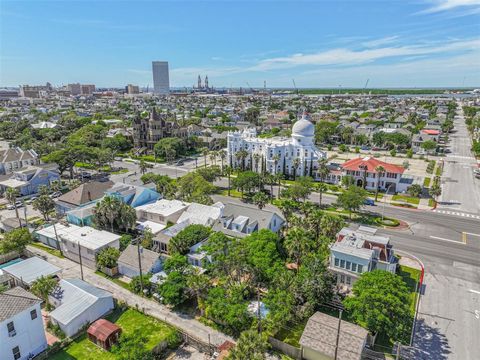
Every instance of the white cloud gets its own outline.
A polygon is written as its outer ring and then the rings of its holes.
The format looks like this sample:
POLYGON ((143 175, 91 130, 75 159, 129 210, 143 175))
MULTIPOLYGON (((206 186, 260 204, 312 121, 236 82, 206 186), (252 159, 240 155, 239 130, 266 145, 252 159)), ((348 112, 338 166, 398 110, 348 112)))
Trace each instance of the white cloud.
POLYGON ((433 13, 446 11, 455 9, 460 8, 469 8, 473 7, 479 9, 480 7, 480 0, 434 0, 428 2, 432 5, 425 10, 424 10, 419 13, 433 13))
POLYGON ((373 48, 378 46, 392 43, 396 41, 399 37, 400 36, 390 36, 388 37, 381 38, 379 39, 366 41, 362 43, 362 45, 369 48, 373 48))

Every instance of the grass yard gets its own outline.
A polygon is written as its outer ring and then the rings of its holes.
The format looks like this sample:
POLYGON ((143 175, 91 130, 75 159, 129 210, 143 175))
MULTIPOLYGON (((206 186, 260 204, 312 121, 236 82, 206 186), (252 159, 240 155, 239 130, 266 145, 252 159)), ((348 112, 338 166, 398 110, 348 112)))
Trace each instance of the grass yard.
POLYGON ((128 290, 130 291, 130 288, 129 284, 117 278, 113 277, 112 277, 100 271, 95 271, 95 275, 96 274, 105 278, 128 290))
MULTIPOLYGON (((139 336, 144 336, 147 338, 146 347, 152 350, 156 345, 176 332, 174 328, 149 316, 143 314, 133 309, 129 309, 124 312, 117 310, 108 316, 107 319, 114 322, 122 328, 123 334, 128 335, 135 334, 139 336)), ((64 349, 63 349, 48 358, 52 360, 71 360, 75 359, 82 360, 115 360, 116 356, 111 353, 101 349, 86 338, 86 334, 83 334, 64 349)))
POLYGON ((395 201, 402 201, 408 203, 408 204, 417 205, 419 204, 420 200, 419 198, 409 196, 401 195, 400 195, 396 194, 398 195, 393 195, 392 200, 395 201))
POLYGON ((30 245, 39 249, 47 252, 52 255, 56 256, 60 258, 64 258, 64 257, 59 250, 55 249, 38 242, 33 242, 28 245, 30 245))
POLYGON ((401 276, 404 281, 407 285, 410 291, 411 305, 412 317, 415 313, 416 300, 418 296, 418 292, 415 292, 416 288, 416 285, 420 278, 421 272, 420 270, 405 266, 400 266, 398 271, 398 275, 401 276))
POLYGON ((306 325, 306 321, 305 323, 301 323, 293 325, 290 326, 286 328, 282 328, 275 336, 275 338, 295 347, 300 347, 299 341, 306 325))
POLYGON ((430 186, 431 178, 429 177, 427 177, 424 179, 423 186, 426 188, 430 186))

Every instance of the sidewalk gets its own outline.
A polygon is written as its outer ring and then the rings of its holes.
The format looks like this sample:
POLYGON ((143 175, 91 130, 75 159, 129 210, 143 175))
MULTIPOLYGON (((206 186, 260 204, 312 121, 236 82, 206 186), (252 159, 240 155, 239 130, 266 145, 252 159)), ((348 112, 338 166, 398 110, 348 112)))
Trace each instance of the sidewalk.
MULTIPOLYGON (((100 288, 112 293, 113 297, 126 303, 133 308, 137 308, 158 319, 166 322, 180 329, 191 336, 201 340, 206 343, 211 343, 218 346, 227 340, 235 342, 232 338, 220 332, 206 326, 194 319, 187 316, 170 311, 167 307, 154 301, 139 296, 123 288, 109 280, 94 273, 94 271, 84 266, 83 268, 84 280, 100 288)), ((40 249, 28 245, 28 250, 44 258, 50 263, 59 267, 62 269, 62 278, 81 278, 80 265, 66 258, 62 259, 48 253, 40 249)))

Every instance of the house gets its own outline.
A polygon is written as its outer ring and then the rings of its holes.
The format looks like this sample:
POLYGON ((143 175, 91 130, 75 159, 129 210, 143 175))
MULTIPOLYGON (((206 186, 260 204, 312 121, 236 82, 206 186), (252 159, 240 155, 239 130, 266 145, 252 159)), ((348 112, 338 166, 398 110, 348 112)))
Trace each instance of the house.
POLYGON ((105 196, 114 196, 119 198, 125 203, 135 208, 147 204, 153 203, 162 197, 161 195, 154 190, 148 187, 144 186, 140 186, 118 183, 117 183, 105 192, 105 196))
POLYGON ((86 205, 96 201, 104 196, 105 192, 115 184, 110 181, 103 182, 93 181, 92 182, 84 183, 72 190, 64 194, 55 200, 55 207, 58 213, 63 214, 69 211, 86 205))
POLYGON ((29 166, 29 167, 13 172, 12 176, 8 179, 0 181, 0 191, 4 192, 9 188, 13 188, 19 191, 20 196, 32 195, 38 193, 38 188, 41 186, 45 186, 50 187, 51 182, 61 180, 58 171, 37 166, 29 166))
MULTIPOLYGON (((117 262, 118 264, 118 269, 119 273, 130 278, 140 275, 138 247, 130 244, 121 254, 117 262)), ((141 248, 140 251, 140 259, 143 274, 148 273, 154 274, 162 270, 162 260, 158 253, 147 249, 141 248)))
POLYGON ((220 201, 210 206, 197 203, 191 203, 186 209, 180 216, 176 222, 180 223, 188 220, 190 224, 198 224, 211 227, 220 217, 223 211, 224 206, 220 201))
POLYGON ((339 325, 339 319, 335 317, 322 313, 316 312, 308 320, 299 342, 302 348, 303 355, 302 359, 309 360, 323 360, 332 359, 343 360, 360 360, 368 338, 368 331, 357 325, 344 321, 339 325), (335 351, 337 343, 337 334, 338 336, 338 344, 337 355, 335 358, 335 351))
POLYGON ((158 223, 163 224, 172 223, 176 223, 180 216, 191 204, 181 201, 177 200, 172 200, 162 199, 152 203, 140 206, 136 208, 137 218, 140 221, 144 221, 149 220, 158 223))
MULTIPOLYGON (((432 129, 422 129, 419 134, 415 134, 412 139, 412 150, 416 153, 422 153, 426 151, 422 148, 422 144, 427 141, 433 141, 438 144, 440 135, 441 134, 440 130, 432 129)), ((435 152, 435 150, 432 151, 435 152)))
POLYGON ((170 252, 169 251, 168 247, 170 239, 177 235, 181 231, 189 225, 191 221, 188 220, 175 224, 161 231, 153 237, 153 250, 161 252, 166 253, 170 252))
POLYGON ((55 308, 50 314, 50 319, 53 324, 59 326, 66 336, 70 337, 74 335, 86 325, 91 323, 108 313, 114 308, 114 304, 112 294, 104 290, 98 288, 80 279, 61 279, 55 291, 48 297, 55 308))
POLYGON ((38 154, 33 150, 27 150, 25 151, 18 147, 15 147, 0 151, 0 174, 6 174, 11 173, 20 169, 30 166, 38 165, 40 162, 38 154))
POLYGON ((284 223, 284 219, 277 213, 265 210, 261 210, 255 207, 239 204, 228 203, 225 206, 221 217, 213 227, 213 231, 219 231, 229 236, 236 237, 245 237, 252 233, 263 229, 267 229, 277 233, 279 232, 284 223))
POLYGON ((34 256, 5 267, 1 269, 10 279, 10 285, 13 286, 30 287, 34 281, 43 276, 46 277, 51 276, 57 278, 61 271, 59 267, 53 265, 38 257, 34 256))
POLYGON ((30 359, 47 349, 48 346, 41 314, 41 300, 29 292, 20 287, 15 287, 0 293, 0 358, 3 360, 23 360, 30 359))
POLYGON ((361 158, 361 157, 347 161, 341 165, 342 171, 342 177, 349 176, 353 177, 355 185, 366 188, 368 190, 374 190, 378 189, 385 190, 392 192, 401 192, 406 191, 407 187, 406 184, 400 181, 405 170, 403 167, 381 161, 368 155, 367 157, 361 158), (380 165, 384 169, 382 172, 376 171, 380 165))
POLYGON ((64 256, 78 263, 80 262, 80 256, 83 265, 93 269, 96 269, 96 255, 103 249, 107 247, 113 247, 119 250, 119 240, 121 236, 104 230, 98 230, 88 226, 81 227, 71 224, 66 225, 62 224, 55 224, 57 225, 44 228, 35 232, 34 235, 39 241, 51 247, 58 248, 57 236, 60 243, 60 248, 64 256))
POLYGON ((396 273, 397 262, 389 237, 385 236, 377 235, 377 229, 363 226, 360 226, 357 231, 346 227, 341 230, 337 235, 336 242, 330 246, 330 260, 329 269, 336 277, 338 287, 344 287, 348 290, 359 277, 363 273, 378 269, 388 271, 392 273, 396 273))

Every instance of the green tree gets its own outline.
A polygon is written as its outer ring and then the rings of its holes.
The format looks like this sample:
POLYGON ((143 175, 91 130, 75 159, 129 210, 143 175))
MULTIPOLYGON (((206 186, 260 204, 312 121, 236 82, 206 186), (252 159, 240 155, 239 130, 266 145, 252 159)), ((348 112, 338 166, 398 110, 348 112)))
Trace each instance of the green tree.
POLYGON ((332 143, 333 139, 332 141, 333 136, 337 134, 338 132, 337 127, 338 129, 338 123, 329 121, 322 120, 322 121, 317 122, 315 129, 315 137, 317 142, 320 143, 332 143))
POLYGON ((150 281, 151 275, 151 274, 146 273, 148 274, 142 274, 142 276, 138 275, 139 276, 134 276, 129 284, 129 287, 131 291, 137 294, 140 294, 143 286, 144 291, 149 292, 151 291, 152 285, 150 281))
POLYGON ((430 187, 428 191, 429 191, 430 196, 437 202, 438 197, 440 196, 442 192, 441 189, 440 185, 437 182, 433 182, 435 183, 430 187))
POLYGON ((162 296, 163 300, 165 303, 173 306, 177 306, 184 302, 188 298, 187 293, 188 284, 187 283, 187 277, 179 272, 177 271, 173 271, 168 274, 166 279, 164 281, 160 286, 158 292, 160 296, 162 296))
POLYGON ((426 140, 428 141, 424 141, 421 145, 422 149, 426 151, 428 157, 428 153, 437 148, 437 144, 435 141, 431 140, 426 140))
POLYGON ((259 174, 252 171, 244 171, 239 173, 237 177, 233 181, 233 186, 242 192, 242 198, 244 193, 245 192, 250 192, 258 187, 260 189, 262 186, 262 179, 259 174))
POLYGON ((34 281, 30 287, 31 292, 40 298, 45 301, 47 311, 50 309, 50 305, 48 296, 57 286, 57 281, 53 277, 49 276, 41 276, 34 281))
POLYGON ((151 250, 153 246, 153 239, 154 235, 149 227, 146 227, 143 231, 141 239, 141 246, 146 249, 151 250))
POLYGON ((193 294, 197 302, 197 306, 201 312, 201 316, 204 316, 204 312, 205 308, 204 301, 208 293, 208 291, 211 287, 210 279, 207 275, 203 274, 199 274, 195 273, 188 276, 187 279, 187 285, 189 292, 193 294))
POLYGON ((320 231, 321 235, 325 237, 333 240, 338 232, 343 228, 345 224, 344 220, 340 217, 336 215, 324 214, 320 221, 320 231))
POLYGON ((129 245, 131 244, 132 236, 127 234, 123 234, 120 238, 119 242, 120 244, 120 250, 121 252, 125 250, 128 246, 129 245))
POLYGON ((25 248, 28 244, 32 242, 32 236, 29 231, 25 228, 17 228, 19 229, 14 229, 4 235, 3 241, 0 241, 0 254, 6 254, 10 252, 15 251, 21 253, 25 248))
POLYGON ((48 214, 52 211, 53 211, 55 207, 55 203, 51 197, 47 195, 41 195, 36 199, 34 200, 32 204, 34 209, 40 212, 46 221, 50 220, 49 219, 48 214))
POLYGON ((188 226, 176 235, 170 239, 169 246, 169 253, 178 253, 185 256, 189 251, 190 247, 208 238, 210 234, 210 229, 202 225, 197 224, 193 224, 188 226))
POLYGON ((195 172, 191 172, 177 180, 178 197, 179 199, 190 202, 196 202, 208 205, 212 203, 212 201, 209 195, 214 193, 216 189, 214 185, 205 180, 201 175, 195 172))
POLYGON ((375 168, 376 174, 376 179, 375 196, 375 201, 379 200, 378 199, 378 195, 380 184, 380 179, 383 175, 384 177, 385 169, 383 166, 379 165, 376 167, 375 168))
POLYGON ((5 193, 5 197, 9 203, 9 204, 14 206, 15 208, 16 218, 20 221, 18 210, 16 203, 18 196, 20 195, 18 190, 15 188, 10 188, 10 187, 6 189, 5 193))
POLYGON ((146 160, 141 159, 139 163, 139 166, 140 172, 143 176, 146 172, 148 167, 146 162, 144 161, 146 160))
POLYGON ((196 170, 196 174, 197 173, 202 176, 205 180, 211 183, 212 183, 219 178, 220 178, 221 174, 221 170, 219 166, 215 165, 211 165, 211 166, 204 168, 200 168, 196 170))
POLYGON ((256 193, 252 198, 254 204, 257 205, 260 210, 264 208, 265 206, 269 201, 269 197, 263 192, 260 191, 256 193))
POLYGON ((182 155, 186 153, 186 144, 182 139, 174 137, 168 137, 160 140, 155 144, 154 148, 154 152, 156 156, 165 158, 166 159, 172 160, 178 155, 182 155))
POLYGON ((337 199, 337 203, 344 209, 349 211, 349 218, 351 219, 352 212, 358 211, 365 201, 368 195, 367 191, 362 188, 353 185, 349 187, 349 188, 339 195, 337 199))
POLYGON ((111 247, 107 247, 103 249, 96 255, 96 261, 97 269, 100 269, 107 268, 111 269, 117 266, 117 262, 120 255, 120 251, 118 249, 111 247))
POLYGON ((278 288, 269 289, 267 294, 263 300, 269 312, 268 313, 266 318, 267 322, 267 327, 273 332, 280 329, 288 324, 293 318, 295 313, 294 309, 295 301, 293 294, 289 291, 278 288))
POLYGON ((315 185, 315 190, 318 191, 319 195, 319 203, 320 207, 322 205, 322 201, 323 193, 327 191, 328 189, 327 185, 325 183, 321 182, 315 185))
POLYGON ((360 325, 365 327, 372 332, 385 334, 394 340, 405 343, 408 338, 412 317, 410 310, 411 299, 409 291, 404 281, 399 276, 383 270, 375 270, 363 274, 354 284, 352 290, 353 296, 347 297, 344 301, 345 308, 353 319, 360 325))
POLYGON ((414 184, 410 186, 407 191, 411 196, 415 197, 419 197, 422 192, 422 186, 418 184, 414 184))
POLYGON ((298 265, 300 265, 304 256, 311 252, 314 245, 312 238, 312 234, 307 230, 303 228, 299 227, 292 227, 288 232, 286 236, 285 235, 284 245, 289 257, 298 265))
POLYGON ((266 360, 266 353, 269 348, 269 345, 266 334, 260 334, 254 330, 249 330, 242 332, 235 347, 231 351, 228 357, 228 360, 266 360))

